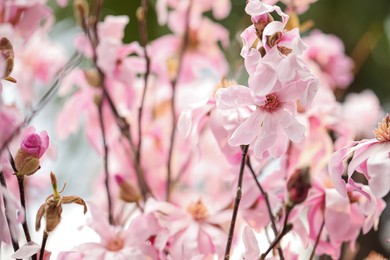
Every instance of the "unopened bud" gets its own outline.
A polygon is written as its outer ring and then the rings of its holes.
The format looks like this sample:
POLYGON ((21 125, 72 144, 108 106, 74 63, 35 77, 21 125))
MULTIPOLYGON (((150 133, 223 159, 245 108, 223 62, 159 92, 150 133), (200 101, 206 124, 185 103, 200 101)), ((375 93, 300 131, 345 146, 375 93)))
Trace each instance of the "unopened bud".
POLYGON ((115 178, 120 188, 119 198, 120 197, 123 201, 131 203, 139 201, 141 197, 139 192, 137 188, 129 181, 124 179, 121 175, 116 175, 115 178))
POLYGON ((83 71, 85 77, 89 85, 93 87, 99 87, 102 85, 101 82, 101 78, 99 73, 97 69, 95 68, 91 68, 93 69, 87 69, 83 71))
POLYGON ((136 13, 136 17, 138 21, 143 21, 145 18, 145 11, 143 7, 141 6, 137 8, 136 13))
POLYGON ((74 0, 73 5, 74 13, 77 24, 79 24, 85 31, 87 28, 87 18, 89 15, 89 6, 87 1, 85 0, 74 0))
POLYGON ((308 195, 309 189, 311 188, 310 169, 311 168, 305 168, 301 169, 298 169, 292 174, 287 183, 288 199, 289 204, 294 205, 302 203, 307 197, 308 195))

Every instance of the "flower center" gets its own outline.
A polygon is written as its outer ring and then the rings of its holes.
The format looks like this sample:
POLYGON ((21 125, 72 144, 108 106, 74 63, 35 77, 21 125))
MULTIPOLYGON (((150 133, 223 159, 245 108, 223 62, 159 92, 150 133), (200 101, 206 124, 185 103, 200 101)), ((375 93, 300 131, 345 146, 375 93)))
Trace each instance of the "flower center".
POLYGON ((124 246, 124 242, 123 239, 118 236, 117 236, 107 244, 106 248, 111 251, 117 251, 121 250, 124 246))
POLYGON ((266 102, 264 106, 262 108, 268 112, 272 112, 276 110, 280 107, 280 102, 276 94, 270 94, 266 96, 266 102))
POLYGON ((390 141, 390 118, 388 114, 386 114, 386 116, 378 125, 377 129, 374 130, 374 134, 376 139, 381 142, 390 141))
POLYGON ((190 203, 187 208, 187 210, 192 216, 196 221, 201 221, 206 219, 208 215, 208 211, 207 208, 200 198, 197 202, 190 203))

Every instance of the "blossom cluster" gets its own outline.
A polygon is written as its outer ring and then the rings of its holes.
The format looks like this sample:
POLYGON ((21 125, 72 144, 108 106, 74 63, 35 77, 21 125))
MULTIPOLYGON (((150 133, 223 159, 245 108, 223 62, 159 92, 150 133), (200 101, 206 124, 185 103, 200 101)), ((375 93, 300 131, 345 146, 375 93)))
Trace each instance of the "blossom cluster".
POLYGON ((386 171, 388 164, 390 133, 390 117, 384 114, 377 97, 371 90, 346 95, 342 101, 336 94, 347 89, 353 80, 353 60, 346 55, 342 41, 336 36, 313 29, 308 33, 298 18, 316 1, 294 1, 248 0, 244 7, 249 24, 241 33, 240 69, 236 70, 226 57, 230 51, 231 39, 229 31, 218 22, 230 15, 231 0, 157 0, 154 7, 146 0, 135 10, 137 21, 130 21, 128 16, 101 16, 104 1, 75 0, 71 2, 57 0, 58 7, 73 6, 78 32, 72 39, 74 51, 86 61, 71 70, 67 70, 65 48, 49 38, 48 33, 55 24, 53 13, 45 1, 0 3, 0 65, 2 84, 0 91, 0 242, 8 258, 57 259, 295 259, 303 255, 328 255, 333 259, 341 259, 343 244, 356 251, 358 236, 378 229, 380 216, 387 205, 383 198, 390 192, 390 178, 386 171), (80 162, 78 158, 68 158, 77 164, 97 164, 101 166, 94 179, 80 185, 93 191, 87 199, 72 195, 63 196, 54 173, 46 173, 40 166, 48 159, 61 166, 68 164, 52 156, 60 147, 48 146, 56 138, 66 141, 73 135, 82 135, 101 160, 97 162, 80 162), (52 250, 60 241, 48 239, 64 218, 62 204, 77 203, 88 213, 85 226, 74 230, 76 236, 92 231, 97 237, 70 249, 52 250), (64 102, 57 114, 51 139, 46 131, 37 132, 32 119, 55 96, 64 102), (167 27, 170 32, 155 39, 149 39, 147 22, 150 8, 156 9, 158 25, 167 27), (28 215, 35 216, 35 226, 38 232, 45 218, 42 242, 29 235, 28 215), (138 26, 141 40, 128 43, 124 42, 126 26, 138 26), (8 89, 15 89, 17 100, 7 98, 8 89), (52 187, 53 195, 41 196, 46 187, 52 187), (36 213, 31 210, 32 200, 41 205, 36 213), (54 82, 51 88, 42 87, 54 82))

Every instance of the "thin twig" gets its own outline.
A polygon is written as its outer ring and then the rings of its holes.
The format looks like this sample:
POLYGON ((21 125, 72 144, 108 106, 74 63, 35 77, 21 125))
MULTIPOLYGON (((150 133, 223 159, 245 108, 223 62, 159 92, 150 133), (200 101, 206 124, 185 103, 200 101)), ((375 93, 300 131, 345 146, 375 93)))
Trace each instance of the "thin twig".
POLYGON ((41 247, 40 251, 39 260, 43 260, 45 249, 47 241, 49 234, 45 231, 44 230, 42 241, 41 247))
MULTIPOLYGON (((11 241, 13 248, 15 252, 20 248, 18 241, 15 237, 14 238, 11 230, 10 221, 7 212, 9 210, 7 206, 7 201, 4 195, 3 196, 3 200, 5 212, 5 215, 8 227, 10 234, 11 241)), ((7 186, 3 171, 0 171, 0 182, 2 187, 4 187, 4 189, 7 189, 7 186)))
POLYGON ((180 49, 178 65, 176 76, 174 78, 171 82, 172 95, 171 104, 172 126, 170 138, 170 144, 168 153, 167 170, 166 196, 166 200, 169 201, 170 197, 171 190, 172 172, 172 159, 175 141, 176 126, 177 122, 176 113, 176 88, 180 77, 184 55, 188 45, 189 37, 190 18, 192 3, 192 1, 190 0, 186 13, 185 29, 183 37, 183 43, 181 49, 180 49))
POLYGON ((242 156, 240 168, 236 194, 234 206, 229 231, 228 238, 225 251, 225 255, 224 259, 226 260, 230 259, 230 254, 233 238, 235 225, 237 217, 240 202, 242 194, 242 188, 243 176, 246 163, 247 159, 247 154, 249 145, 245 145, 242 150, 242 156))
POLYGON ((128 141, 132 152, 131 156, 134 164, 137 181, 144 201, 148 196, 152 196, 150 189, 144 177, 143 172, 141 166, 137 161, 136 157, 137 149, 134 143, 129 124, 125 118, 120 115, 105 85, 105 75, 102 71, 97 64, 97 58, 96 49, 98 45, 99 41, 97 30, 97 23, 99 19, 100 13, 101 8, 103 4, 103 0, 98 0, 95 4, 97 5, 93 8, 95 14, 92 18, 93 22, 91 27, 83 27, 84 31, 87 36, 92 47, 92 59, 95 67, 98 71, 102 85, 102 99, 105 99, 107 101, 111 111, 114 115, 115 121, 120 130, 121 135, 128 141))
MULTIPOLYGON (((278 231, 276 226, 275 219, 273 215, 271 205, 269 201, 268 195, 263 188, 261 184, 258 180, 253 168, 251 164, 250 157, 248 157, 247 164, 248 168, 250 169, 251 175, 252 175, 261 194, 264 198, 265 200, 266 206, 271 223, 271 226, 275 237, 279 236, 278 235, 278 231)), ((285 259, 284 258, 283 252, 279 246, 277 249, 281 260, 285 259)))
POLYGON ((104 98, 99 102, 98 106, 99 122, 101 130, 102 135, 103 149, 104 173, 105 171, 105 185, 107 198, 108 208, 108 220, 111 225, 114 225, 113 211, 110 188, 109 170, 108 168, 109 158, 108 160, 109 151, 106 138, 103 111, 104 98))
POLYGON ((49 89, 41 98, 31 111, 25 117, 24 121, 20 124, 14 129, 12 134, 8 137, 2 145, 0 149, 0 154, 2 154, 4 150, 8 147, 11 142, 19 133, 24 126, 29 124, 32 120, 45 106, 55 95, 59 88, 59 84, 64 77, 69 74, 69 72, 81 62, 81 54, 75 53, 69 60, 65 66, 57 73, 57 77, 54 82, 49 89))
POLYGON ((311 260, 313 259, 315 255, 315 251, 319 243, 320 237, 322 233, 325 223, 325 219, 323 219, 320 229, 318 234, 314 245, 313 248, 312 252, 309 259, 311 260))
POLYGON ((266 259, 265 258, 271 250, 275 248, 280 242, 283 237, 290 231, 291 231, 293 227, 292 224, 288 224, 288 218, 292 208, 288 207, 286 207, 286 212, 284 221, 283 226, 281 231, 278 235, 270 245, 266 252, 264 253, 260 256, 260 260, 266 259))
POLYGON ((148 55, 147 47, 148 41, 147 21, 148 5, 148 0, 142 0, 140 9, 142 13, 138 19, 140 33, 141 39, 141 44, 143 48, 143 51, 146 64, 146 70, 143 76, 144 84, 143 92, 142 93, 141 102, 140 106, 138 110, 138 141, 136 157, 136 161, 141 165, 141 159, 142 137, 142 119, 143 111, 145 100, 148 84, 148 79, 150 72, 150 59, 148 55))
MULTIPOLYGON (((23 233, 24 231, 25 237, 27 242, 31 242, 31 237, 28 226, 27 221, 27 213, 25 199, 24 180, 24 175, 16 175, 17 180, 18 184, 20 199, 21 205, 25 213, 24 215, 24 219, 22 223, 23 233)), ((12 167, 14 172, 17 173, 17 169, 16 168, 14 159, 10 151, 9 150, 10 163, 12 167)), ((36 260, 36 255, 33 255, 31 259, 36 260)))

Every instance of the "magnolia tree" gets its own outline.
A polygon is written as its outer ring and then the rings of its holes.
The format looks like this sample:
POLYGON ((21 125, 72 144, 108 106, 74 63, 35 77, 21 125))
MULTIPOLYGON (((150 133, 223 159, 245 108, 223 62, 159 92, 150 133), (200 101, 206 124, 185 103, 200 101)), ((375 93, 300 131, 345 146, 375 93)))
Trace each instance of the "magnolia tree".
MULTIPOLYGON (((242 45, 240 65, 246 77, 238 77, 236 69, 225 57, 230 45, 228 31, 218 21, 230 15, 231 0, 206 1, 202 0, 143 0, 135 13, 138 20, 130 21, 128 16, 101 16, 103 0, 57 0, 60 8, 72 4, 79 31, 73 40, 74 55, 67 55, 63 46, 49 38, 48 34, 54 24, 53 12, 43 0, 26 1, 0 1, 0 69, 2 81, 0 101, 0 233, 1 253, 3 258, 62 259, 268 259, 312 259, 323 254, 335 259, 343 258, 342 246, 353 256, 358 251, 357 236, 378 228, 378 222, 386 204, 383 198, 390 190, 389 160, 390 144, 390 117, 383 112, 375 94, 368 90, 341 98, 353 79, 353 61, 345 55, 343 43, 336 37, 317 30, 309 23, 300 23, 299 15, 305 12, 313 1, 269 1, 246 0, 245 11, 251 24, 241 32, 242 45), (79 185, 94 188, 90 197, 80 198, 77 194, 64 196, 64 181, 39 166, 47 159, 64 166, 69 162, 50 159, 50 154, 62 147, 51 147, 47 132, 34 126, 34 116, 45 110, 54 97, 62 97, 64 103, 56 117, 56 138, 65 139, 82 129, 88 142, 100 157, 103 166, 96 178, 79 185), (87 229, 93 230, 98 236, 71 249, 53 250, 54 245, 61 245, 61 241, 50 239, 52 233, 61 225, 63 204, 76 204, 75 219, 87 213, 85 228, 77 230, 70 238, 87 229), (151 7, 156 10, 159 25, 168 27, 171 32, 152 41, 148 39, 147 13, 151 7), (123 43, 125 26, 139 27, 140 42, 123 43), (17 102, 6 102, 8 88, 17 89, 17 102), (35 219, 35 226, 40 238, 35 240, 30 234, 34 224, 30 219, 35 219), (38 210, 33 210, 32 203, 41 205, 38 210), (51 184, 53 193, 44 193, 51 184)), ((69 158, 79 164, 89 163, 76 158, 69 158)))

